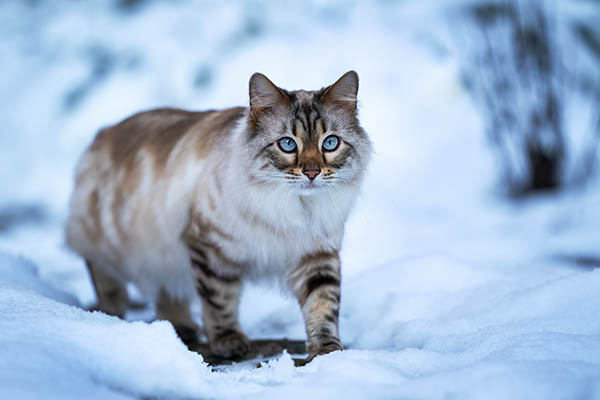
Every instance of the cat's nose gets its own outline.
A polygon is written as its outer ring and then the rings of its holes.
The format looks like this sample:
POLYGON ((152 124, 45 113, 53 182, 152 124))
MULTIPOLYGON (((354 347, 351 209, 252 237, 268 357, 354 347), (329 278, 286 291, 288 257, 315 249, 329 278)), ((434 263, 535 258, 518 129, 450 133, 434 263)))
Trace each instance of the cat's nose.
POLYGON ((313 180, 317 177, 316 176, 320 174, 321 170, 319 167, 313 167, 309 168, 305 168, 301 171, 311 180, 313 180))

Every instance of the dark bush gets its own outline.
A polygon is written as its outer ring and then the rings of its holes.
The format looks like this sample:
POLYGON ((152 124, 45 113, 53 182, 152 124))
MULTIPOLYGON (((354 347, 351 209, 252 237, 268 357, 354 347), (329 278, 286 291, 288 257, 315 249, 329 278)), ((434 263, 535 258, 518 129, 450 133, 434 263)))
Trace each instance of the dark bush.
POLYGON ((490 1, 467 6, 467 32, 461 40, 463 78, 476 103, 481 109, 492 148, 498 156, 503 186, 511 196, 522 196, 533 192, 557 190, 574 181, 585 181, 591 174, 597 150, 598 123, 593 129, 595 131, 582 152, 573 153, 565 122, 567 103, 571 94, 575 92, 586 95, 598 117, 597 102, 600 91, 596 74, 587 75, 570 69, 567 55, 575 52, 570 46, 587 47, 588 51, 600 56, 600 43, 593 29, 581 22, 572 25, 572 30, 566 34, 558 27, 555 11, 544 6, 544 2, 530 1, 490 1), (577 163, 578 172, 567 178, 567 163, 577 163), (587 85, 581 84, 586 79, 587 85))

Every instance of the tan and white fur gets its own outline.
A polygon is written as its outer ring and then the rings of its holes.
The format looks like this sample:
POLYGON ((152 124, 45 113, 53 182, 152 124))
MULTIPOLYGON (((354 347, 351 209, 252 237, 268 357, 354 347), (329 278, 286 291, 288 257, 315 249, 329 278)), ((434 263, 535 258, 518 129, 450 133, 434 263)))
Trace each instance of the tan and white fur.
POLYGON ((356 108, 358 76, 351 70, 332 85, 317 91, 287 91, 277 87, 262 74, 254 74, 250 81, 250 106, 216 111, 194 112, 172 109, 160 109, 139 113, 113 126, 101 130, 79 162, 66 230, 68 245, 86 260, 98 296, 98 309, 123 317, 129 304, 125 284, 132 282, 156 304, 158 318, 171 321, 184 341, 193 342, 198 331, 189 311, 190 301, 199 295, 202 302, 204 329, 213 353, 222 357, 234 358, 243 356, 248 350, 249 343, 238 322, 238 307, 242 281, 248 279, 276 278, 298 298, 306 322, 307 348, 311 357, 342 348, 338 330, 341 274, 339 253, 346 221, 357 196, 371 152, 371 143, 358 122, 356 108))

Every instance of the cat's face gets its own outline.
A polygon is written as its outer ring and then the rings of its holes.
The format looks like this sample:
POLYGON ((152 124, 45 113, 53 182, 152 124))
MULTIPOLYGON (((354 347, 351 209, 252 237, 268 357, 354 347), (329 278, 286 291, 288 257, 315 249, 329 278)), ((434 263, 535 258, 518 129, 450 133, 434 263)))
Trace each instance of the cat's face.
POLYGON ((371 151, 371 144, 366 134, 359 125, 356 114, 356 98, 358 87, 358 77, 355 72, 351 71, 342 76, 335 84, 317 91, 298 91, 288 92, 273 85, 264 75, 254 74, 250 81, 250 105, 248 143, 253 157, 248 171, 251 177, 259 182, 271 182, 286 185, 303 195, 309 195, 328 188, 340 189, 349 185, 358 185, 368 162, 371 151))

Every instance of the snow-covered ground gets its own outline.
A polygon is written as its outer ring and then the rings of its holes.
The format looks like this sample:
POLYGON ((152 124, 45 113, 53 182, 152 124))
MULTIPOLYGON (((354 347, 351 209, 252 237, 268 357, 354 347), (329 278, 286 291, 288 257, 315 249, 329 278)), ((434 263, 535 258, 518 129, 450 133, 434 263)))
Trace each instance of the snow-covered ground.
MULTIPOLYGON (((0 120, 0 228, 3 210, 38 206, 37 217, 0 231, 0 398, 246 398, 257 396, 264 398, 600 398, 600 271, 596 259, 600 257, 600 186, 597 181, 583 189, 511 203, 498 196, 495 170, 477 112, 460 83, 455 54, 444 37, 445 23, 433 2, 366 2, 316 1, 308 3, 268 2, 147 2, 133 9, 118 9, 115 2, 56 2, 0 2, 0 120), (361 198, 348 226, 343 252, 341 336, 348 350, 320 357, 298 369, 286 353, 257 369, 245 364, 212 371, 197 354, 188 351, 167 322, 146 322, 148 315, 129 315, 128 322, 82 309, 95 300, 83 263, 64 248, 62 234, 74 163, 98 128, 140 109, 166 104, 195 109, 223 107, 247 103, 247 81, 252 72, 261 71, 285 88, 319 88, 351 68, 360 75, 361 122, 374 141, 376 154, 361 198)), ((299 307, 275 287, 247 287, 242 300, 242 325, 251 338, 305 337, 299 307)))

